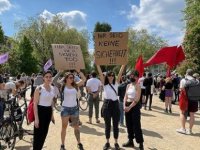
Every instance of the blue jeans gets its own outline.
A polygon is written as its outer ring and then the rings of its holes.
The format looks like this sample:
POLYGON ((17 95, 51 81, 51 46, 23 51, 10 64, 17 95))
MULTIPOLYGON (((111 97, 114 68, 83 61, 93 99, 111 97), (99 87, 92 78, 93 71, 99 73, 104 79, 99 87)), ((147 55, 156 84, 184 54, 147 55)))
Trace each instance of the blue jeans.
POLYGON ((62 106, 61 111, 61 117, 66 117, 73 116, 78 117, 79 115, 79 110, 78 106, 72 107, 68 107, 62 106))
POLYGON ((0 122, 4 121, 3 120, 4 112, 4 104, 2 100, 0 100, 0 122))
POLYGON ((120 101, 120 124, 124 124, 124 109, 123 102, 120 101))

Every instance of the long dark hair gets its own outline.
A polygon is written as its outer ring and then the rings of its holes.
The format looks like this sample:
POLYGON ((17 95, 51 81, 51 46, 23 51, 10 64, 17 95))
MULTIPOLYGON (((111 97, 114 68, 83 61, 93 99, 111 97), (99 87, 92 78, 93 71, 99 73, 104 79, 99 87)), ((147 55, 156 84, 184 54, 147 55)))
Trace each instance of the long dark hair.
POLYGON ((105 77, 105 80, 104 85, 108 85, 109 83, 108 76, 109 76, 113 75, 114 77, 112 84, 114 85, 116 81, 115 75, 114 72, 111 71, 107 72, 107 73, 105 77))
MULTIPOLYGON (((65 86, 67 78, 71 75, 75 78, 74 74, 70 72, 67 72, 65 75, 63 82, 63 89, 65 86)), ((74 80, 73 81, 71 85, 78 90, 78 87, 74 80)))

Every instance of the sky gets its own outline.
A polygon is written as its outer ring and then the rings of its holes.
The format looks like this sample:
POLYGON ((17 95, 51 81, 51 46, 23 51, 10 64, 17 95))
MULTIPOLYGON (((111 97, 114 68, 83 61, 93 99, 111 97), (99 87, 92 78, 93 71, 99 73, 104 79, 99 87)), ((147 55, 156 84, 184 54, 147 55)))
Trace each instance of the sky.
MULTIPOLYGON (((50 21, 54 15, 61 15, 64 22, 65 22, 71 27, 77 28, 79 30, 86 29, 90 34, 94 29, 94 27, 97 21, 109 23, 112 27, 112 32, 124 32, 127 28, 140 29, 147 29, 149 33, 158 35, 165 40, 167 40, 169 45, 179 45, 182 43, 185 31, 185 23, 183 20, 184 14, 181 12, 185 9, 185 4, 184 0, 0 0, 0 22, 4 31, 4 34, 8 36, 14 36, 17 31, 17 22, 21 22, 25 21, 30 17, 42 16, 43 17, 50 21)), ((89 49, 93 49, 93 45, 91 42, 89 45, 89 49)))

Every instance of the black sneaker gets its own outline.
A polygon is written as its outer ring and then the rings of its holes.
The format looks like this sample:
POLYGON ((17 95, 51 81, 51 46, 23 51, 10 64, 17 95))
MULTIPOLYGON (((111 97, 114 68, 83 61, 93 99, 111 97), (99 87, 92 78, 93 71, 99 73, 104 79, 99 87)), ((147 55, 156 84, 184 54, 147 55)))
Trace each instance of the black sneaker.
POLYGON ((134 142, 130 140, 128 142, 123 144, 122 146, 125 147, 134 147, 134 142))
POLYGON ((77 146, 79 150, 84 150, 83 146, 80 142, 77 146))
POLYGON ((60 150, 66 150, 64 145, 61 145, 60 150))
POLYGON ((140 143, 139 146, 139 150, 144 150, 144 148, 143 143, 140 143))
POLYGON ((108 150, 110 147, 110 143, 106 143, 103 148, 103 150, 108 150))
POLYGON ((114 143, 116 144, 113 146, 115 146, 115 150, 120 150, 119 144, 118 143, 114 143))
POLYGON ((172 113, 172 111, 173 110, 169 109, 169 113, 172 113))

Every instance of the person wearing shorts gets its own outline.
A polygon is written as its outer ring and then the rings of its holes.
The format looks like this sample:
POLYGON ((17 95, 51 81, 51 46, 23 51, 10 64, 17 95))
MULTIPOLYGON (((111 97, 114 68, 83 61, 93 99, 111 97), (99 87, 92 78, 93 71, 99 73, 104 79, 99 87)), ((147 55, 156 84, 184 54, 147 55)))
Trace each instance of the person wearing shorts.
MULTIPOLYGON (((181 128, 175 130, 178 132, 178 133, 191 135, 192 133, 193 135, 192 129, 194 125, 195 119, 195 115, 194 115, 198 110, 198 101, 192 101, 188 99, 188 107, 187 111, 180 110, 180 114, 181 128), (186 125, 187 115, 191 116, 190 117, 189 122, 189 129, 186 129, 186 125)), ((183 90, 185 90, 185 88, 187 80, 194 80, 194 77, 192 77, 193 73, 193 70, 191 69, 187 69, 186 73, 185 78, 182 79, 180 83, 180 91, 183 90)))
POLYGON ((168 110, 171 114, 172 112, 171 108, 172 106, 173 89, 173 85, 171 77, 169 77, 165 79, 165 84, 163 88, 165 89, 165 112, 168 113, 168 110))
POLYGON ((79 120, 79 107, 77 101, 77 97, 78 87, 83 85, 85 81, 85 77, 82 72, 79 73, 81 77, 81 80, 77 82, 74 81, 74 77, 73 73, 69 73, 71 72, 67 73, 63 81, 64 83, 61 91, 63 91, 63 99, 61 111, 62 126, 61 133, 61 146, 60 150, 65 150, 65 143, 66 131, 69 120, 71 120, 71 125, 74 129, 74 133, 78 144, 77 146, 79 150, 84 150, 83 147, 83 146, 80 141, 80 137, 79 120))

